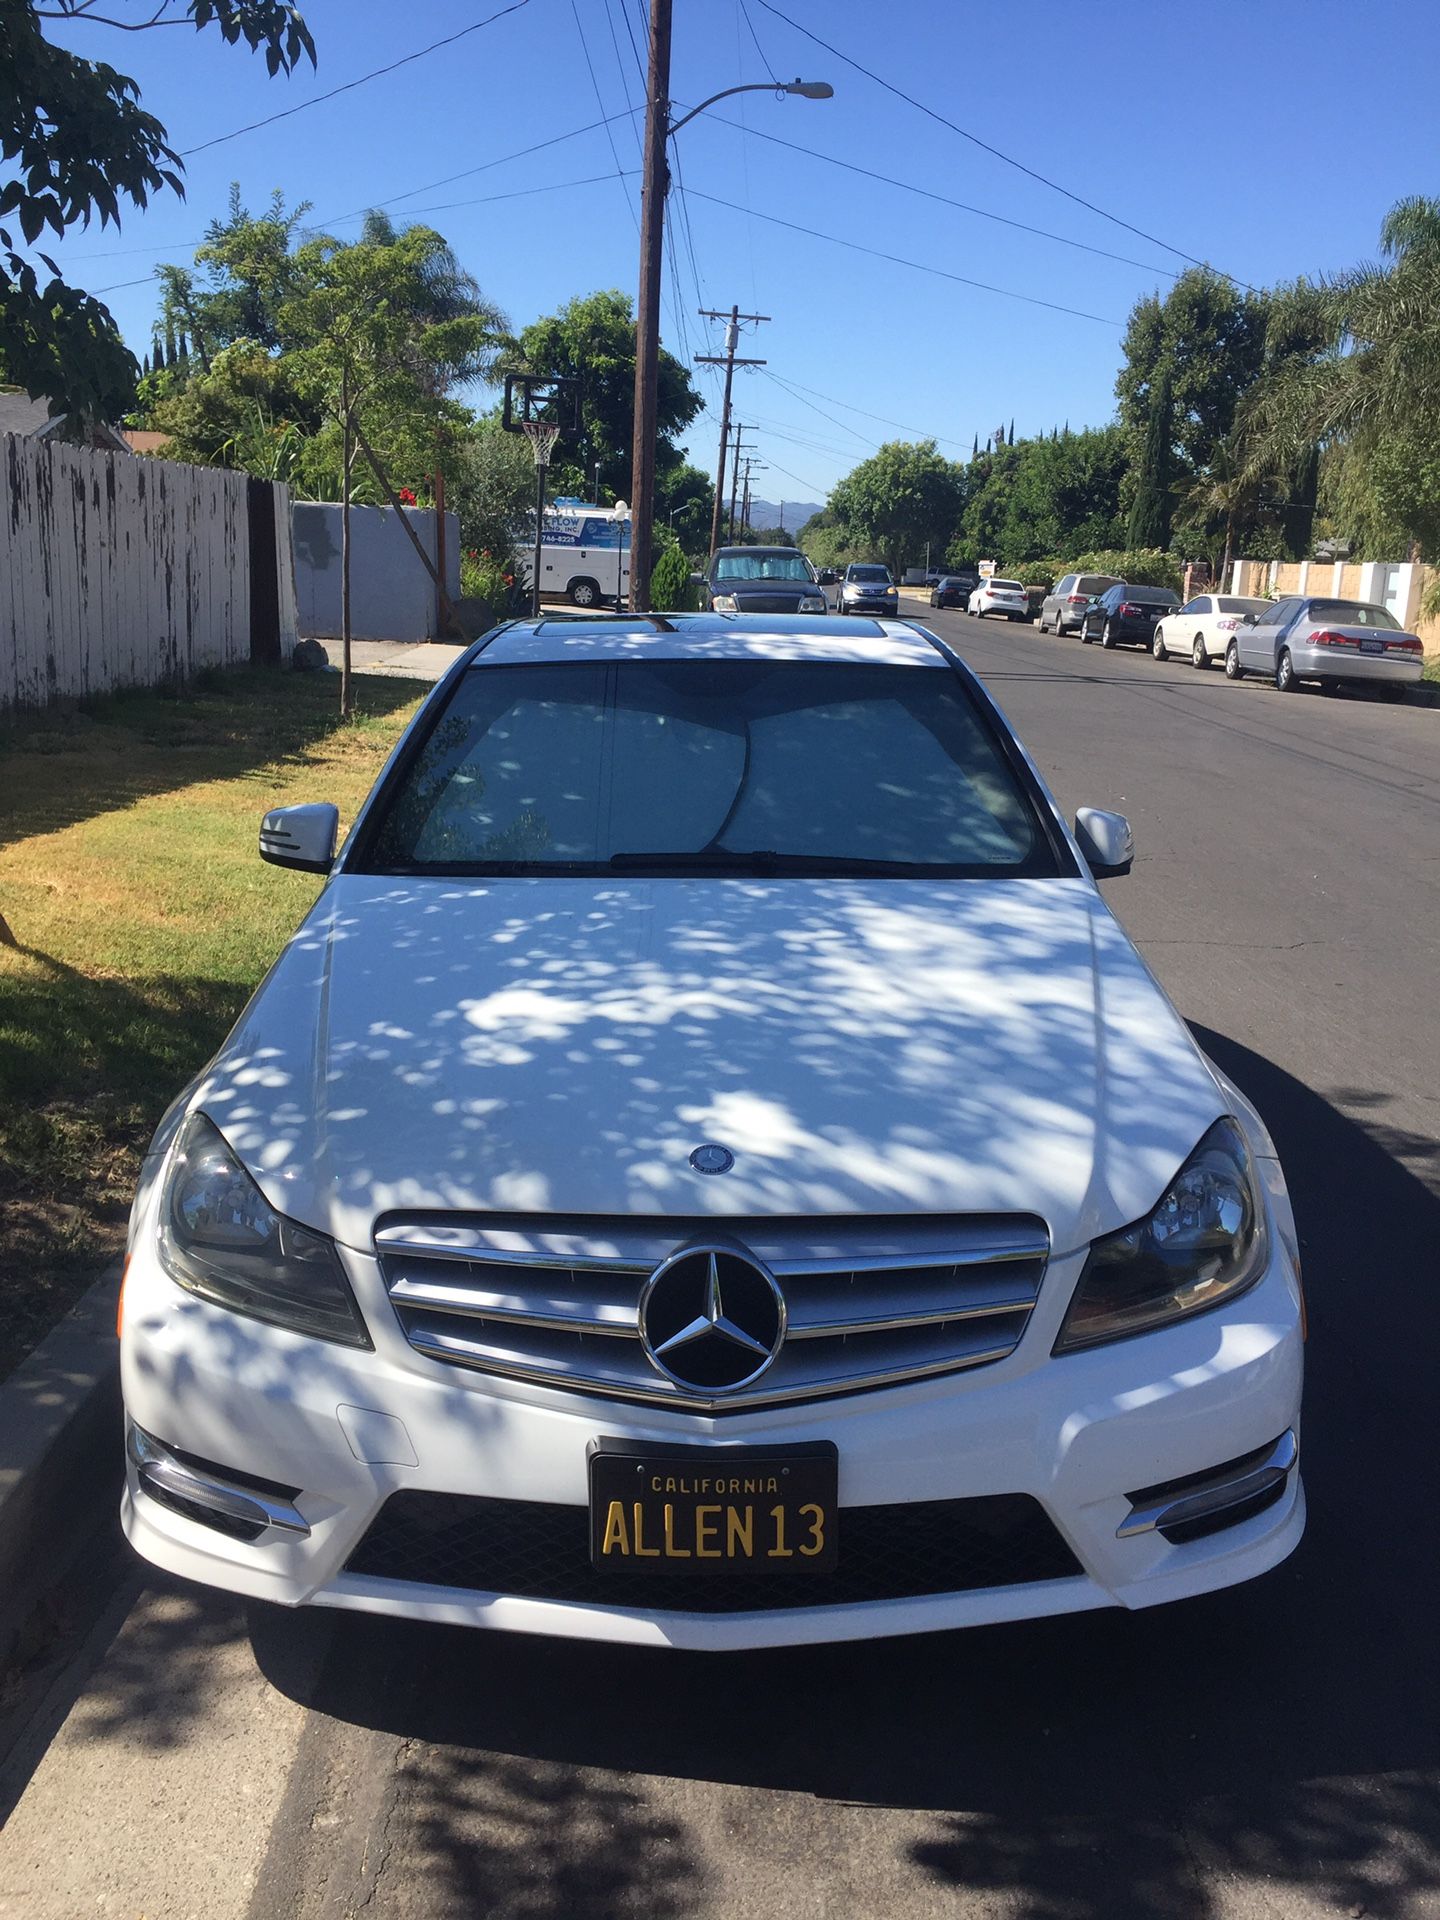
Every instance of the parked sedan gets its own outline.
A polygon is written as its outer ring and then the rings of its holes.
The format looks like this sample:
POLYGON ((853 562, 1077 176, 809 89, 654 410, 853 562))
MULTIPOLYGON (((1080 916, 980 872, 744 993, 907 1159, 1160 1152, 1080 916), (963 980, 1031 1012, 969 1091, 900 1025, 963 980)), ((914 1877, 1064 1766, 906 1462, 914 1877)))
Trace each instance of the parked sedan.
POLYGON ((967 609, 972 616, 983 618, 992 613, 999 613, 1012 620, 1024 620, 1030 617, 1026 590, 1019 582, 1012 580, 991 578, 981 582, 980 586, 971 594, 967 609))
POLYGON ((1343 683, 1370 683, 1394 700, 1403 700, 1407 688, 1422 679, 1424 645, 1418 637, 1404 631, 1387 608, 1375 604, 1324 598, 1289 598, 1265 605, 1259 614, 1246 615, 1226 646, 1225 669, 1228 678, 1239 681, 1249 671, 1270 675, 1281 692, 1297 692, 1310 680, 1329 690, 1343 683))
MULTIPOLYGON (((336 806, 317 802, 266 814, 260 852, 326 883, 219 1053, 172 1104, 141 1167, 122 1306, 126 1534, 144 1558, 174 1574, 260 1600, 645 1646, 724 1650, 851 1640, 1180 1600, 1262 1575, 1298 1545, 1306 1513, 1297 1456, 1303 1355, 1297 1231, 1274 1144, 1250 1102, 1203 1054, 1100 893, 1133 857, 1124 817, 1084 808, 1068 823, 978 677, 908 623, 678 614, 509 624, 463 652, 416 716, 340 849, 336 806)), ((1106 1683, 1119 1708, 1134 1677, 1119 1666, 1106 1683)))
POLYGON ((973 579, 967 580, 962 576, 946 575, 939 578, 930 595, 930 605, 937 608, 954 607, 964 610, 968 605, 969 596, 974 589, 975 583, 973 579))
POLYGON ((1246 614, 1263 612, 1270 603, 1264 600, 1225 595, 1201 594, 1155 625, 1151 649, 1155 658, 1162 661, 1174 655, 1188 655, 1194 667, 1205 670, 1215 659, 1223 659, 1230 639, 1246 614))
POLYGON ((893 615, 898 614, 898 591, 887 567, 870 563, 855 563, 846 568, 841 585, 838 609, 841 614, 858 613, 877 613, 893 615))
POLYGON ((1039 623, 1040 631, 1061 634, 1078 627, 1086 606, 1110 587, 1118 583, 1115 577, 1103 574, 1070 573, 1060 579, 1041 602, 1039 623))
POLYGON ((1080 623, 1080 639, 1086 644, 1097 638, 1106 649, 1129 643, 1152 644, 1155 624, 1166 612, 1179 607, 1178 597, 1171 590, 1151 586, 1117 583, 1087 605, 1080 623))

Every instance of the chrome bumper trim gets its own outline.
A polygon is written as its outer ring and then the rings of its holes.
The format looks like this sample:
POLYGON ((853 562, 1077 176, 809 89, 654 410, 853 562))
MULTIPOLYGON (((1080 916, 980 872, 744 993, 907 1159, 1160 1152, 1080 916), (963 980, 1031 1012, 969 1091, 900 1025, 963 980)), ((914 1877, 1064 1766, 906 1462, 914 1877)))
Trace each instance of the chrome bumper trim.
POLYGON ((136 1469, 142 1489, 168 1494, 209 1510, 229 1520, 259 1527, 275 1527, 308 1536, 309 1525, 291 1503, 237 1484, 218 1475, 204 1474, 188 1465, 132 1421, 127 1425, 126 1452, 136 1469))
POLYGON ((1185 1486, 1173 1485, 1171 1491, 1151 1490, 1147 1495, 1131 1496, 1135 1502, 1127 1519, 1117 1529, 1116 1538, 1124 1539, 1160 1529, 1205 1519, 1271 1491, 1290 1474, 1298 1461, 1298 1444, 1293 1430, 1287 1430, 1269 1449, 1215 1473, 1210 1477, 1185 1486))

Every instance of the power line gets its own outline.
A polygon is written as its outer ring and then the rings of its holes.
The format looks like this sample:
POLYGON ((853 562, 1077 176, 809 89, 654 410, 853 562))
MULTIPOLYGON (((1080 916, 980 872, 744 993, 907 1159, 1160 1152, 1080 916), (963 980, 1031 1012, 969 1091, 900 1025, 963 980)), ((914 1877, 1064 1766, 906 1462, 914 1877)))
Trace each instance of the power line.
MULTIPOLYGON (((600 112, 605 117, 606 111, 581 21, 576 0, 570 0, 571 8, 585 61, 600 112)), ((605 123, 606 136, 615 164, 615 176, 623 182, 624 176, 608 117, 605 123)), ((625 189, 625 203, 638 232, 640 224, 629 194, 625 189)))
POLYGON ((746 0, 739 0, 741 12, 763 67, 771 80, 779 84, 772 64, 765 54, 758 37, 746 0))
MULTIPOLYGON (((369 200, 364 207, 336 216, 328 216, 306 228, 312 230, 358 217, 374 208, 390 207, 419 195, 476 175, 595 131, 607 123, 633 117, 641 108, 633 107, 582 126, 472 167, 381 200, 369 200)), ((66 255, 71 262, 136 255, 153 256, 172 252, 178 248, 197 247, 203 244, 203 238, 191 241, 172 242, 162 247, 109 249, 66 255)), ((478 204, 482 202, 463 202, 458 204, 478 204)))
POLYGON ((1121 321, 1080 310, 960 275, 927 263, 918 262, 863 245, 859 243, 740 205, 734 201, 691 188, 690 192, 698 198, 768 222, 866 255, 1025 303, 1117 328, 1123 325, 1121 321))
POLYGON ((946 128, 1034 180, 1101 217, 1197 266, 1205 267, 1209 264, 1112 213, 998 149, 847 55, 817 34, 792 19, 770 0, 756 0, 770 13, 853 69, 946 128))
POLYGON ((944 436, 928 433, 885 416, 880 416, 830 395, 806 387, 801 383, 793 382, 767 371, 767 377, 793 393, 824 400, 845 410, 922 438, 931 437, 944 444, 963 447, 963 442, 944 436))
POLYGON ((309 109, 399 69, 463 38, 528 5, 530 0, 511 0, 510 4, 489 16, 410 54, 296 105, 183 150, 181 157, 187 158, 260 128, 309 109))
POLYGON ((1152 263, 1141 262, 944 195, 910 182, 898 179, 807 146, 787 140, 716 114, 709 116, 712 121, 755 139, 761 139, 892 187, 1007 226, 1026 233, 1094 254, 1100 257, 1172 278, 1179 278, 1177 271, 1152 263))

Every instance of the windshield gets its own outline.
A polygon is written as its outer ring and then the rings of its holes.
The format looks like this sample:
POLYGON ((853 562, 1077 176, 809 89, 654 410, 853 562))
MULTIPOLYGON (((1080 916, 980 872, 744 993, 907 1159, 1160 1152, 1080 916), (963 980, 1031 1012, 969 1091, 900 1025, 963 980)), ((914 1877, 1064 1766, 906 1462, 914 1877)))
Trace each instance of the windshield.
POLYGON ((1063 870, 1029 796, 959 676, 940 668, 826 663, 666 660, 477 667, 463 677, 419 752, 386 791, 355 866, 362 871, 411 874, 676 872, 1051 875, 1063 870))
POLYGON ((1367 627, 1392 631, 1401 631, 1400 624, 1387 609, 1376 605, 1332 600, 1310 602, 1309 618, 1318 623, 1329 622, 1339 626, 1367 627))
POLYGON ((720 554, 715 565, 714 576, 715 580, 737 580, 764 579, 805 583, 814 581, 815 576, 804 556, 797 551, 779 552, 758 550, 748 554, 720 554))
POLYGON ((852 581, 890 583, 890 576, 885 566, 875 565, 853 565, 849 570, 849 577, 852 581))
POLYGON ((1271 603, 1257 599, 1228 596, 1216 598, 1215 606, 1218 611, 1225 614, 1242 614, 1251 612, 1260 613, 1271 603))
POLYGON ((1175 606, 1179 605, 1177 596, 1168 590, 1142 586, 1128 586, 1124 587, 1124 596, 1127 601, 1135 604, 1175 606))
POLYGON ((988 583, 989 588, 994 591, 1004 591, 1016 593, 1025 591, 1018 582, 1010 580, 992 578, 988 583))
POLYGON ((1117 583, 1113 576, 1095 575, 1093 576, 1082 576, 1076 581, 1075 591, 1097 597, 1117 583))

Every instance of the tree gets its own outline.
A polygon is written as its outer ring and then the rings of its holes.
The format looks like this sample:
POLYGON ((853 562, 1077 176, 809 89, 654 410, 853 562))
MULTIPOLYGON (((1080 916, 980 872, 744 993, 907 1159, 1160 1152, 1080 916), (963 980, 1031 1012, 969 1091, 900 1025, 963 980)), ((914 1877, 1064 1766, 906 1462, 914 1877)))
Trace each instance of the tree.
POLYGON ((950 538, 964 500, 963 470, 940 455, 933 439, 915 443, 891 441, 847 474, 831 493, 829 507, 837 522, 853 537, 877 547, 893 571, 899 568, 907 554, 919 554, 927 543, 938 553, 950 538))
MULTIPOLYGON (((279 324, 287 370, 298 391, 325 412, 341 435, 342 556, 342 714, 350 712, 350 509, 355 452, 359 447, 386 500, 398 506, 384 463, 366 431, 367 424, 418 442, 423 450, 442 419, 448 385, 486 365, 495 338, 491 311, 433 320, 427 310, 429 277, 437 255, 449 252, 434 230, 415 226, 394 236, 344 245, 325 237, 300 248, 294 260, 298 290, 280 307, 279 324)), ((428 571, 434 567, 402 513, 401 521, 428 571)))
MULTIPOLYGON (((576 380, 580 393, 583 448, 569 448, 562 439, 559 451, 565 463, 555 485, 588 489, 597 463, 601 470, 601 486, 620 497, 629 496, 635 372, 635 325, 633 303, 628 295, 612 289, 573 299, 556 314, 541 318, 525 328, 513 346, 523 371, 576 380)), ((676 438, 702 410, 703 400, 684 365, 663 349, 659 357, 657 415, 657 495, 663 492, 666 474, 681 465, 682 457, 676 438)))
POLYGON ((46 19, 148 30, 189 18, 198 31, 214 25, 226 41, 264 50, 270 73, 292 70, 303 56, 315 61, 313 41, 297 9, 283 0, 186 0, 182 16, 158 7, 153 17, 130 24, 93 13, 94 0, 57 0, 43 8, 34 0, 0 0, 0 157, 7 175, 0 184, 0 252, 5 297, 0 303, 0 371, 35 397, 49 396, 53 409, 89 418, 118 417, 131 404, 138 368, 102 301, 68 285, 54 261, 34 245, 47 228, 58 236, 99 216, 101 226, 120 224, 120 200, 142 208, 164 187, 183 195, 183 163, 167 142, 164 126, 140 107, 137 83, 108 66, 47 42, 40 23, 46 19), (51 276, 43 284, 35 262, 51 276))
POLYGON ((657 476, 656 509, 657 522, 673 530, 688 552, 706 557, 712 520, 714 491, 712 479, 693 465, 686 463, 670 467, 657 476))
POLYGON ((1144 466, 1145 447, 1154 422, 1156 398, 1162 383, 1168 381, 1172 437, 1171 478, 1183 486, 1210 471, 1233 426, 1238 405, 1260 375, 1266 351, 1269 296, 1246 293, 1208 268, 1193 268, 1181 275, 1163 299, 1149 295, 1132 309, 1123 344, 1125 359, 1116 382, 1119 418, 1134 474, 1123 499, 1127 512, 1144 466))
POLYGON ((1139 472, 1128 518, 1127 543, 1131 549, 1153 548, 1164 549, 1169 544, 1171 516, 1171 477, 1173 461, 1173 406, 1172 377, 1169 367, 1163 365, 1150 395, 1150 415, 1139 472))
POLYGON ((1271 330, 1282 347, 1300 338, 1300 351, 1276 351, 1245 407, 1240 425, 1246 468, 1254 476, 1289 470, 1305 455, 1339 454, 1350 515, 1375 527, 1386 523, 1411 544, 1412 557, 1440 556, 1440 365, 1440 200, 1415 197, 1397 202, 1381 226, 1382 263, 1367 264, 1319 283, 1300 282, 1276 295, 1271 330))
POLYGON ((1064 440, 1042 437, 984 456, 964 470, 967 496, 950 556, 956 561, 992 556, 1009 570, 1023 562, 1056 556, 1069 557, 1088 548, 1117 545, 1124 535, 1119 520, 1119 491, 1126 464, 1123 433, 1115 426, 1074 434, 1064 440))

